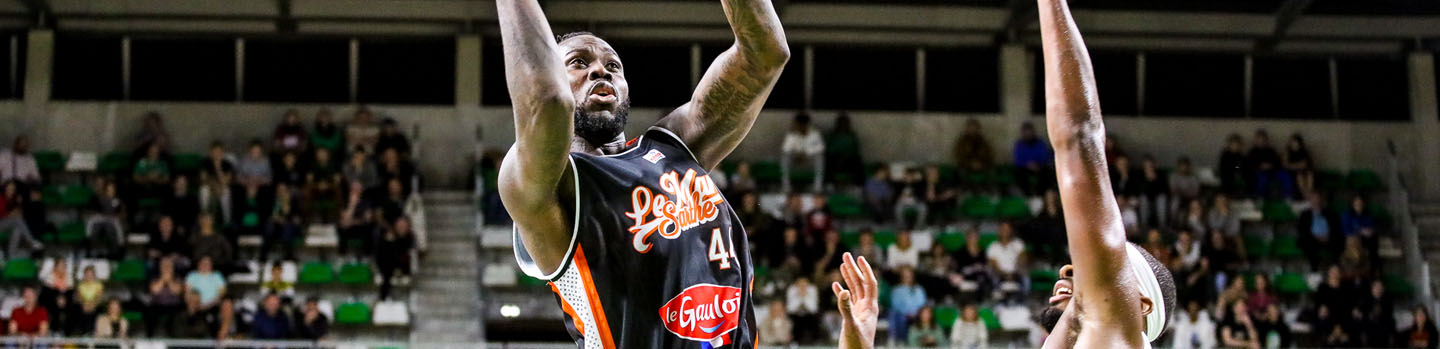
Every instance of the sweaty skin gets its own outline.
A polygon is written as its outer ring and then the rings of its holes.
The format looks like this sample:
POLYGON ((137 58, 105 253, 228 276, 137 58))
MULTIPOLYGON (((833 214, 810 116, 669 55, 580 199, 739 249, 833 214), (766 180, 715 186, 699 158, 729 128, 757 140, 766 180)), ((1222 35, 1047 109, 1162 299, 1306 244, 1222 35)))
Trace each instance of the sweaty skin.
POLYGON ((1073 265, 1064 266, 1060 272, 1064 279, 1058 282, 1051 306, 1065 311, 1044 344, 1044 348, 1137 348, 1144 345, 1145 314, 1150 311, 1151 301, 1141 296, 1126 256, 1126 239, 1110 182, 1103 148, 1105 135, 1091 64, 1082 39, 1072 20, 1065 0, 1037 0, 1044 59, 1048 133, 1053 144, 1059 192, 1064 214, 1073 265), (1071 289, 1068 295, 1060 289, 1071 289))

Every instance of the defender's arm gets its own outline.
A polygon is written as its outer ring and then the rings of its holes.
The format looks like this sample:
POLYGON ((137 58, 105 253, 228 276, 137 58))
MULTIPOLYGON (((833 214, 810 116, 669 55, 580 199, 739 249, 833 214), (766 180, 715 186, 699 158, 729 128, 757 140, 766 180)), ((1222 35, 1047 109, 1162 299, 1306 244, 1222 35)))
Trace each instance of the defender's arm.
POLYGON ((564 186, 559 185, 568 173, 569 147, 573 131, 574 98, 567 85, 565 68, 561 61, 551 29, 536 0, 498 0, 497 5, 504 52, 506 79, 514 110, 516 141, 501 164, 498 181, 499 191, 505 208, 511 213, 526 249, 541 269, 547 272, 557 269, 568 247, 571 230, 559 203, 564 186))
MULTIPOLYGON (((1143 331, 1139 295, 1128 288, 1114 286, 1133 284, 1134 275, 1127 270, 1126 239, 1119 212, 1110 183, 1104 151, 1105 132, 1090 61, 1082 39, 1071 17, 1065 0, 1039 0, 1038 7, 1044 57, 1048 131, 1055 148, 1055 161, 1060 196, 1064 213, 1070 249, 1077 276, 1075 298, 1086 310, 1086 320, 1114 324, 1118 333, 1137 334, 1143 331)), ((1130 340, 1140 339, 1134 335, 1121 336, 1130 340)))
POLYGON ((736 37, 734 45, 719 55, 703 76, 692 96, 692 100, 658 122, 659 125, 672 131, 682 138, 705 168, 712 169, 737 146, 750 129, 790 55, 789 48, 777 14, 770 0, 723 0, 722 5, 736 37))

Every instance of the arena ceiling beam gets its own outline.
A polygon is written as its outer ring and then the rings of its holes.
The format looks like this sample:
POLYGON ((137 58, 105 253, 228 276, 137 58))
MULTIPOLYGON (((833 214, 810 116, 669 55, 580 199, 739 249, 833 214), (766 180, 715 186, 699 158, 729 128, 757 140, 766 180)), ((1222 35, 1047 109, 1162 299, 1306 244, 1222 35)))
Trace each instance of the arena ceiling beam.
POLYGON ((1260 52, 1268 52, 1273 50, 1281 40, 1283 40, 1287 32, 1290 28, 1310 6, 1314 0, 1287 0, 1281 4, 1275 15, 1275 27, 1271 36, 1257 41, 1255 51, 1260 52))

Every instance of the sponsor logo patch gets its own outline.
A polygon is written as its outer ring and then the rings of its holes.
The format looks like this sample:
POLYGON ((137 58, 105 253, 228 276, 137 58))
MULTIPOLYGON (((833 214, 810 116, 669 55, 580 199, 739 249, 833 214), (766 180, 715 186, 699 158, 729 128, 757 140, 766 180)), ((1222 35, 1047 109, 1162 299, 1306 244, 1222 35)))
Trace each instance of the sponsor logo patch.
POLYGON ((665 155, 659 151, 652 148, 643 158, 653 164, 658 162, 660 160, 665 158, 665 155))
POLYGON ((728 343, 726 334, 736 329, 740 321, 741 289, 736 287, 722 286, 710 284, 699 284, 687 288, 660 308, 659 314, 666 329, 684 339, 705 342, 717 347, 728 343))

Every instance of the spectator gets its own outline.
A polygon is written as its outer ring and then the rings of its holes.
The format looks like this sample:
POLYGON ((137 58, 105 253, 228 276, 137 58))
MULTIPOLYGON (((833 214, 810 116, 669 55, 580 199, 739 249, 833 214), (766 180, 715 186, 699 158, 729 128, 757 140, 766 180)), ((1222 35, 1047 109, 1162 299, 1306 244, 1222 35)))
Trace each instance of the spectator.
MULTIPOLYGON (((217 232, 212 215, 202 214, 198 220, 198 226, 197 233, 192 236, 190 243, 193 262, 206 257, 222 269, 229 266, 234 255, 233 247, 228 240, 217 232)), ((213 297, 204 299, 213 301, 213 297)))
POLYGON ((1234 275, 1225 280, 1228 282, 1226 287, 1220 294, 1215 307, 1216 315, 1223 319, 1227 318, 1226 313, 1230 308, 1225 305, 1237 302, 1246 302, 1249 294, 1246 289, 1245 278, 1243 275, 1234 275))
POLYGON ((979 318, 977 309, 975 304, 966 304, 962 309, 962 313, 960 319, 954 323, 952 327, 949 340, 951 349, 982 349, 988 347, 988 329, 985 323, 979 318))
POLYGON ((286 152, 281 155, 279 166, 275 169, 272 183, 279 184, 284 184, 295 188, 299 188, 305 184, 306 172, 299 164, 299 154, 292 152, 286 152))
POLYGON ((1200 306, 1200 302, 1192 299, 1187 302, 1186 307, 1180 314, 1173 315, 1170 327, 1171 337, 1171 349, 1207 349, 1216 347, 1215 326, 1208 313, 1200 306))
POLYGON ((916 268, 919 264, 919 257, 920 253, 919 248, 912 243, 911 231, 907 230, 901 230, 896 236, 896 242, 888 247, 886 252, 887 260, 886 268, 893 271, 903 268, 916 268))
POLYGON ((815 192, 821 192, 825 166, 824 162, 825 144, 820 133, 812 127, 809 114, 802 112, 795 116, 791 129, 785 135, 782 146, 782 154, 780 162, 782 172, 781 179, 783 192, 791 192, 790 179, 791 170, 795 163, 803 163, 813 168, 815 173, 811 190, 815 192))
POLYGON ((94 335, 97 338, 111 338, 126 339, 129 329, 129 325, 128 321, 123 315, 121 304, 118 299, 112 299, 107 302, 105 314, 98 317, 95 322, 94 335))
POLYGON ((1279 300, 1277 296, 1270 286, 1270 281, 1269 277, 1263 274, 1256 274, 1253 279, 1254 285, 1254 289, 1247 298, 1247 307, 1258 312, 1253 314, 1263 318, 1263 312, 1268 311, 1267 308, 1273 305, 1278 304, 1279 300))
POLYGON ((863 189, 863 195, 866 205, 869 210, 871 215, 877 223, 884 221, 887 216, 892 212, 892 206, 895 200, 895 194, 889 178, 889 169, 883 166, 875 170, 873 176, 866 180, 863 189))
POLYGON ((857 258, 862 257, 871 264, 878 265, 887 265, 884 253, 885 252, 875 241, 873 232, 868 228, 861 231, 858 237, 857 246, 853 250, 857 258))
POLYGON ((744 194, 754 192, 757 188, 757 184, 751 173, 751 166, 749 162, 741 162, 736 165, 735 173, 731 175, 728 182, 729 187, 727 196, 743 196, 744 194))
POLYGON ((290 338, 290 318, 282 311, 280 299, 278 295, 272 293, 264 296, 261 311, 255 313, 252 322, 252 336, 256 339, 269 340, 286 339, 290 338))
POLYGON ((209 150, 200 171, 200 178, 202 182, 216 181, 223 177, 229 177, 234 175, 234 164, 229 155, 227 154, 223 142, 216 141, 211 143, 209 150))
POLYGON ((787 313, 791 318, 792 322, 797 325, 794 329, 793 335, 796 342, 801 343, 809 343, 818 337, 819 310, 818 305, 819 301, 817 288, 806 277, 800 276, 786 289, 786 297, 787 313))
POLYGON ((30 142, 28 136, 22 135, 16 137, 11 148, 0 151, 0 183, 13 181, 29 185, 38 185, 42 180, 36 160, 30 150, 30 142))
POLYGON ((230 227, 236 235, 261 235, 263 228, 262 223, 269 223, 269 216, 272 212, 271 204, 268 197, 262 196, 260 190, 261 186, 252 184, 243 186, 244 193, 232 206, 235 210, 233 214, 238 218, 238 222, 232 222, 230 227))
POLYGON ((993 287, 993 280, 989 267, 989 258, 986 254, 986 250, 980 241, 980 234, 973 227, 965 232, 966 241, 962 249, 953 254, 955 260, 954 264, 961 275, 962 283, 967 282, 973 283, 976 289, 976 293, 983 295, 988 293, 993 287))
POLYGON ((1312 162, 1311 154, 1306 146, 1302 135, 1298 133, 1293 133, 1286 145, 1284 161, 1284 167, 1293 172, 1297 172, 1308 168, 1312 162))
POLYGON ((334 122, 332 114, 329 109, 323 108, 317 112, 315 119, 315 125, 313 131, 310 135, 309 141, 317 150, 324 149, 331 153, 338 153, 344 149, 344 135, 334 122))
POLYGON ((1122 156, 1126 156, 1127 154, 1123 148, 1115 138, 1113 134, 1107 134, 1105 135, 1103 147, 1105 154, 1107 163, 1114 163, 1117 158, 1122 156))
POLYGON ((269 272, 264 281, 260 286, 261 293, 270 294, 281 295, 289 297, 294 295, 294 283, 285 280, 283 273, 284 269, 282 263, 276 262, 271 265, 269 272))
POLYGON ((89 309, 97 309, 104 296, 104 283, 98 277, 94 265, 88 265, 84 268, 81 281, 76 285, 74 295, 82 308, 89 309))
MULTIPOLYGON (((28 190, 28 200, 23 200, 19 207, 21 216, 30 235, 21 238, 32 238, 36 235, 43 236, 49 233, 53 233, 57 231, 55 225, 49 221, 48 209, 45 203, 43 190, 28 190)), ((0 230, 4 230, 4 218, 8 212, 5 211, 12 209, 8 208, 0 209, 0 230)), ((0 201, 4 201, 7 205, 14 200, 0 194, 0 201)), ((12 182, 9 186, 15 186, 18 195, 18 185, 12 182)), ((12 228, 12 235, 16 232, 12 228)))
POLYGON ((1201 258, 1201 245, 1199 240, 1194 238, 1194 234, 1187 230, 1180 230, 1173 248, 1175 254, 1175 263, 1171 265, 1172 270, 1191 270, 1197 267, 1201 258))
POLYGON ((942 178, 938 167, 934 165, 929 165, 925 169, 921 192, 926 208, 925 212, 953 212, 956 204, 957 192, 949 187, 949 183, 942 178))
POLYGON ((956 166, 967 173, 982 173, 988 171, 994 164, 994 154, 989 142, 982 133, 981 127, 977 119, 971 118, 966 121, 964 131, 957 140, 954 147, 953 154, 956 166))
POLYGON ((822 279, 823 275, 829 271, 838 269, 841 264, 843 254, 851 252, 850 248, 840 241, 840 234, 833 229, 829 229, 823 235, 823 239, 819 245, 813 250, 817 257, 813 259, 812 278, 818 280, 822 279))
POLYGON ((1250 152, 1246 156, 1246 161, 1251 172, 1251 178, 1255 181, 1254 194, 1258 196, 1268 196, 1275 192, 1286 198, 1294 197, 1293 192, 1293 184, 1287 172, 1283 169, 1280 154, 1268 143, 1268 134, 1263 130, 1257 130, 1252 140, 1250 152))
POLYGON ((210 257, 205 256, 198 259, 196 270, 192 271, 185 279, 185 283, 189 291, 197 292, 200 296, 201 303, 207 307, 213 307, 224 296, 226 288, 223 276, 219 273, 214 271, 213 267, 213 263, 210 257))
POLYGON ((1190 270, 1179 270, 1175 277, 1183 282, 1182 287, 1177 287, 1180 299, 1189 299, 1198 300, 1206 303, 1216 300, 1215 289, 1216 276, 1210 258, 1202 256, 1194 269, 1190 270))
POLYGON ((805 213, 804 232, 808 238, 813 238, 819 236, 825 232, 833 229, 833 219, 830 214, 827 201, 827 196, 820 193, 813 193, 810 198, 811 208, 805 213))
POLYGON ((1356 195, 1352 200, 1349 208, 1342 217, 1341 222, 1345 236, 1360 236, 1367 246, 1371 244, 1369 240, 1375 239, 1375 218, 1369 211, 1363 196, 1356 195))
POLYGON ((200 200, 190 188, 188 176, 180 175, 174 178, 171 195, 166 198, 161 209, 161 215, 171 218, 172 222, 176 227, 177 232, 187 234, 192 231, 201 208, 200 200))
POLYGON ((1158 168, 1153 158, 1147 155, 1142 160, 1141 170, 1137 181, 1141 223, 1147 226, 1167 226, 1170 215, 1170 198, 1167 194, 1167 186, 1168 180, 1158 168))
POLYGON ((1185 208, 1176 219, 1172 220, 1172 225, 1175 229, 1182 230, 1187 230, 1194 233, 1202 235, 1211 230, 1208 227, 1208 217, 1203 205, 1202 199, 1189 200, 1185 208))
POLYGON ((14 182, 5 182, 3 186, 3 195, 0 195, 0 231, 9 230, 10 234, 7 256, 21 256, 21 245, 29 246, 29 252, 43 250, 43 244, 35 238, 26 223, 19 194, 18 184, 14 182))
POLYGON ((296 209, 297 201, 291 193, 290 186, 278 183, 275 187, 275 194, 269 221, 266 227, 259 258, 266 261, 270 249, 278 245, 283 250, 283 260, 293 260, 295 255, 295 245, 294 241, 302 236, 302 217, 296 209))
POLYGON ((1393 331, 1396 327, 1394 315, 1394 302, 1391 296, 1387 294, 1383 281, 1378 279, 1371 282, 1369 292, 1364 297, 1360 297, 1356 309, 1359 315, 1357 320, 1367 324, 1359 333, 1361 344, 1371 347, 1392 347, 1393 331))
POLYGON ((132 173, 132 182, 139 187, 138 190, 142 195, 160 191, 160 188, 163 188, 170 183, 171 172, 167 161, 161 157, 161 150, 159 145, 151 145, 146 148, 145 155, 135 163, 132 173))
POLYGON ((1209 212, 1206 219, 1207 227, 1211 230, 1218 230, 1224 233, 1228 239, 1239 241, 1240 225, 1239 216, 1232 211, 1229 199, 1226 195, 1221 194, 1215 196, 1212 208, 1209 212))
POLYGON ((307 148, 306 140, 308 139, 304 125, 301 123, 299 111, 295 109, 290 109, 285 112, 282 122, 275 128, 271 142, 271 148, 277 152, 292 153, 304 152, 307 148))
POLYGON ((945 342, 947 338, 937 324, 934 318, 934 309, 928 305, 920 309, 917 314, 914 322, 908 330, 908 345, 914 347, 936 347, 949 346, 945 342))
POLYGON ((1346 237, 1344 250, 1340 253, 1339 265, 1346 278, 1354 280, 1367 278, 1371 276, 1374 268, 1370 254, 1364 247, 1358 235, 1346 237))
POLYGON ((920 266, 917 270, 917 282, 926 289, 927 294, 936 295, 936 298, 943 298, 948 295, 958 294, 959 291, 949 277, 953 275, 959 275, 953 265, 954 260, 942 244, 933 243, 927 253, 922 257, 920 266))
POLYGON ((134 149, 137 154, 152 145, 160 145, 162 152, 168 149, 171 138, 163 123, 163 120, 158 112, 151 111, 144 116, 142 127, 135 137, 134 149))
MULTIPOLYGON (((221 176, 216 180, 208 181, 200 188, 199 197, 200 204, 199 212, 203 214, 209 214, 219 219, 218 225, 227 225, 234 221, 232 217, 232 206, 234 199, 232 195, 232 184, 230 176, 221 176)), ((197 228, 199 223, 197 218, 197 228)))
POLYGON ((1175 265, 1175 256, 1171 246, 1165 243, 1165 240, 1159 229, 1151 228, 1147 234, 1144 243, 1142 247, 1149 253, 1159 261, 1162 265, 1171 266, 1175 265))
POLYGON ((391 118, 386 118, 381 123, 381 127, 375 148, 376 154, 382 154, 389 150, 395 150, 402 158, 407 157, 411 152, 411 144, 395 120, 391 118))
POLYGON ((1030 289, 1028 271, 1025 267, 1027 263, 1025 250, 1026 246, 1024 242, 1014 236, 1012 224, 1007 221, 1000 223, 998 240, 988 246, 986 250, 986 254, 990 260, 990 266, 1001 281, 1009 281, 1018 283, 1020 287, 1019 291, 1023 295, 1030 289))
MULTIPOLYGON (((803 266, 809 264, 802 261, 803 256, 808 255, 808 250, 810 246, 800 239, 798 230, 793 227, 787 227, 782 233, 781 243, 769 249, 770 253, 769 261, 778 269, 775 274, 796 273, 802 273, 803 266)), ((776 280, 785 280, 790 279, 777 276, 776 280)))
POLYGON ((1201 186, 1200 179, 1195 173, 1190 160, 1188 157, 1181 157, 1178 161, 1174 172, 1170 174, 1168 181, 1169 191, 1171 201, 1173 206, 1178 206, 1178 203, 1189 202, 1200 199, 1201 191, 1201 186))
POLYGON ((1437 343, 1440 343, 1440 333, 1437 333, 1436 326, 1429 322, 1430 313, 1423 305, 1416 305, 1412 310, 1413 321, 1411 326, 1400 332, 1394 343, 1403 345, 1410 348, 1437 348, 1437 343))
POLYGON ((71 274, 65 258, 53 258, 53 266, 47 272, 42 272, 39 276, 42 285, 38 299, 41 306, 46 307, 48 311, 56 308, 56 299, 66 299, 71 298, 74 294, 74 284, 73 275, 71 274))
POLYGON ((358 246, 356 253, 363 254, 370 246, 377 227, 376 220, 377 214, 373 212, 372 204, 364 198, 364 188, 358 183, 351 183, 347 204, 341 215, 339 227, 340 231, 340 240, 339 252, 343 254, 347 253, 352 245, 358 246))
POLYGON ((220 299, 218 305, 214 306, 215 310, 213 316, 214 327, 211 332, 217 340, 224 340, 235 337, 239 333, 243 333, 240 328, 241 324, 238 313, 235 308, 234 300, 227 297, 220 299))
POLYGON ((1141 191, 1141 185, 1133 168, 1128 157, 1124 155, 1117 155, 1110 164, 1109 174, 1112 187, 1116 197, 1124 197, 1128 199, 1137 198, 1141 191))
POLYGON ((295 337, 308 340, 321 340, 328 334, 329 324, 329 319, 319 310, 318 299, 312 297, 306 300, 303 312, 299 315, 295 321, 295 326, 296 330, 295 337))
POLYGON ((263 145, 260 141, 256 140, 251 142, 248 148, 247 156, 243 157, 235 164, 237 180, 238 183, 244 186, 261 186, 268 185, 273 178, 270 160, 266 155, 263 145))
POLYGON ((1127 239, 1134 241, 1142 241, 1140 235, 1142 232, 1139 211, 1135 202, 1130 196, 1117 196, 1115 199, 1119 210, 1122 227, 1126 234, 1127 239))
POLYGON ((787 346, 793 343, 792 332, 794 324, 786 314, 786 307, 784 302, 780 300, 772 300, 769 304, 769 312, 767 316, 761 320, 759 337, 762 345, 783 346, 787 346))
POLYGON ((378 141, 380 133, 380 128, 374 124, 373 115, 371 111, 362 107, 354 113, 353 117, 349 123, 345 126, 345 149, 351 149, 362 148, 368 152, 375 150, 375 146, 378 141))
POLYGON ((1230 311, 1227 313, 1226 320, 1222 321, 1219 326, 1221 333, 1221 338, 1224 346, 1232 348, 1238 348, 1257 349, 1261 348, 1257 331, 1253 321, 1244 302, 1240 301, 1236 301, 1229 306, 1230 311))
POLYGON ((396 220, 392 227, 379 239, 375 253, 376 263, 382 278, 380 293, 380 300, 388 300, 394 278, 401 276, 408 277, 411 273, 411 258, 415 250, 415 242, 412 233, 409 218, 402 216, 396 220))
POLYGON ((1337 314, 1345 314, 1350 312, 1353 308, 1355 298, 1352 283, 1343 279, 1340 266, 1332 266, 1327 269, 1324 281, 1318 286, 1312 299, 1316 302, 1318 307, 1322 307, 1330 309, 1337 314))
POLYGON ((843 174, 847 180, 844 184, 851 185, 855 184, 864 177, 864 163, 860 152, 861 146, 859 138, 852 128, 850 118, 843 110, 837 117, 834 128, 825 138, 825 163, 829 164, 831 169, 829 178, 833 181, 843 174))
MULTIPOLYGON (((211 328, 217 325, 211 317, 212 313, 203 307, 198 294, 194 292, 186 292, 184 295, 185 303, 185 307, 183 311, 179 313, 177 321, 178 327, 172 335, 177 338, 207 338, 212 336, 216 333, 211 328)), ((149 330, 149 324, 147 324, 147 333, 149 330)), ((151 333, 146 336, 153 336, 151 333)))
POLYGON ((347 183, 357 182, 368 188, 376 187, 379 183, 377 171, 374 164, 370 162, 370 160, 363 148, 356 148, 351 152, 350 159, 343 167, 342 172, 347 183))
POLYGON ((1331 234, 1332 231, 1339 233, 1339 229, 1336 228, 1340 221, 1326 211, 1324 201, 1319 194, 1310 193, 1308 197, 1309 205, 1300 215, 1296 225, 1300 247, 1305 253, 1313 269, 1317 269, 1326 262, 1328 256, 1337 255, 1335 244, 1332 240, 1332 236, 1339 238, 1339 234, 1331 234))
POLYGON ((1344 324, 1340 323, 1334 323, 1331 326, 1325 337, 1324 344, 1328 347, 1338 348, 1351 347, 1355 346, 1356 342, 1344 324))
MULTIPOLYGON (((147 337, 154 337, 159 332, 174 335, 176 330, 175 324, 178 316, 180 319, 181 330, 183 334, 185 326, 191 326, 186 321, 188 317, 180 313, 186 300, 182 299, 187 293, 186 288, 189 278, 184 282, 178 279, 174 258, 160 259, 158 270, 158 276, 151 280, 148 290, 149 297, 148 310, 144 317, 147 337)), ((208 280, 201 280, 197 276, 197 281, 202 283, 202 286, 212 286, 203 283, 208 280)), ((199 290, 189 290, 194 293, 199 297, 199 290)), ((197 306, 204 306, 199 303, 197 298, 197 306)))
POLYGON ((411 189, 409 184, 414 177, 416 172, 412 163, 402 158, 396 150, 389 149, 380 153, 380 165, 377 169, 377 173, 380 183, 384 183, 394 179, 399 179, 404 186, 405 192, 409 193, 411 189))
POLYGON ((1245 184, 1247 180, 1246 159, 1243 141, 1240 135, 1236 134, 1232 134, 1227 137, 1225 148, 1222 151, 1219 160, 1217 170, 1221 180, 1222 192, 1232 194, 1238 193, 1246 191, 1245 184))
POLYGON ((1013 149, 1013 158, 1014 164, 1017 168, 1015 173, 1017 181, 1026 195, 1037 195, 1053 175, 1049 176, 1047 171, 1053 162, 1053 155, 1047 143, 1037 137, 1033 124, 1027 122, 1021 125, 1020 137, 1015 143, 1013 149))
POLYGON ((7 334, 12 336, 21 335, 28 337, 45 336, 49 335, 49 317, 47 311, 38 304, 37 293, 34 287, 27 286, 22 289, 23 306, 13 309, 9 315, 9 328, 7 334))
POLYGON ((1236 249, 1230 246, 1233 240, 1230 239, 1217 230, 1210 233, 1209 244, 1202 245, 1201 255, 1210 260, 1215 272, 1229 273, 1238 270, 1244 263, 1236 249))
POLYGON ((900 283, 892 288, 890 294, 889 327, 895 335, 891 338, 910 338, 908 332, 910 319, 916 316, 919 311, 927 302, 927 297, 924 289, 917 285, 913 268, 908 266, 898 268, 900 283))
POLYGON ((922 176, 917 170, 908 169, 904 172, 904 176, 897 181, 899 189, 894 202, 894 211, 895 218, 902 228, 922 228, 926 222, 928 210, 923 197, 925 184, 922 176), (915 216, 915 220, 906 220, 912 212, 915 216))
POLYGON ((317 148, 315 156, 315 162, 308 170, 305 188, 302 197, 306 198, 303 203, 306 207, 301 210, 311 215, 312 221, 327 223, 333 223, 339 217, 341 200, 345 187, 340 186, 342 177, 338 169, 329 162, 329 152, 323 148, 317 148))
POLYGON ((777 225, 774 217, 760 207, 758 194, 751 192, 746 192, 740 196, 740 205, 735 210, 740 222, 744 225, 744 229, 752 243, 774 246, 774 243, 779 243, 776 232, 777 225))
POLYGON ((93 257, 101 257, 109 259, 117 259, 124 254, 125 232, 123 224, 127 216, 127 208, 124 202, 118 195, 116 184, 112 181, 103 181, 99 195, 95 196, 89 204, 89 214, 86 224, 87 230, 86 255, 93 257))
POLYGON ((188 265, 188 259, 185 254, 189 248, 183 238, 177 235, 173 219, 168 216, 161 216, 157 224, 156 232, 152 234, 147 244, 146 250, 147 260, 152 268, 157 267, 160 260, 165 259, 177 259, 183 264, 188 265))
MULTIPOLYGON (((1022 227, 1021 239, 1028 241, 1065 241, 1066 236, 1063 213, 1060 208, 1058 193, 1054 190, 1047 190, 1043 196, 1041 210, 1027 221, 1022 227)), ((1062 261, 1069 258, 1066 244, 1041 244, 1034 247, 1034 251, 1038 258, 1049 261, 1062 261)))

